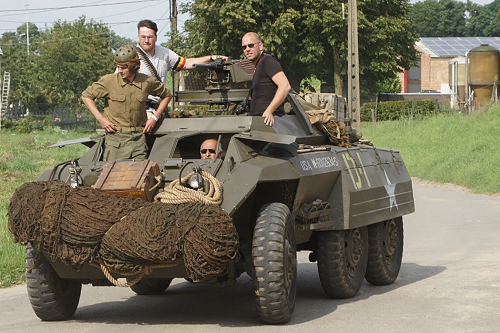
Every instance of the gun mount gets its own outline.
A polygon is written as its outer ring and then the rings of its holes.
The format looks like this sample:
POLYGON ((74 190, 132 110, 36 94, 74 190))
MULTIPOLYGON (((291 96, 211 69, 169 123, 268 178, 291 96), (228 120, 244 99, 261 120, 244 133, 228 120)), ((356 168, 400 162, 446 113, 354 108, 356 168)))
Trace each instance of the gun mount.
POLYGON ((195 104, 208 104, 210 107, 209 111, 217 111, 224 112, 229 110, 229 108, 248 98, 250 89, 248 88, 248 84, 252 79, 254 68, 253 64, 248 60, 217 59, 212 62, 207 64, 195 64, 195 67, 204 68, 208 69, 208 74, 206 77, 204 90, 189 90, 176 92, 175 97, 176 102, 195 104), (212 105, 217 105, 220 109, 212 109, 212 105))

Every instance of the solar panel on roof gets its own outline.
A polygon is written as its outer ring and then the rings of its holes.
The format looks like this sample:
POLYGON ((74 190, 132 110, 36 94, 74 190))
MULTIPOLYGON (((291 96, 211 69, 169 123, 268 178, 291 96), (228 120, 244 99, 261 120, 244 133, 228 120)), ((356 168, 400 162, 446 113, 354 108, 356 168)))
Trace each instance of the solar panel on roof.
POLYGON ((424 44, 429 49, 438 56, 464 56, 470 50, 483 44, 487 44, 500 50, 500 37, 428 37, 420 38, 420 42, 424 44))

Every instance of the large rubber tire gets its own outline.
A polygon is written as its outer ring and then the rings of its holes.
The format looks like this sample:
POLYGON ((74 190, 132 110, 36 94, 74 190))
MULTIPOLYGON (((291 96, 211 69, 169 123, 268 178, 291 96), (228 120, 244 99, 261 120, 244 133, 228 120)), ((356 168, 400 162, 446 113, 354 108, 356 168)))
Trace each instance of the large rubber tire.
POLYGON ((366 227, 356 228, 356 229, 337 231, 326 231, 318 232, 317 237, 317 266, 321 284, 325 293, 331 298, 350 298, 356 295, 360 288, 363 281, 366 270, 368 257, 368 232, 366 227))
POLYGON ((272 203, 263 206, 259 212, 254 230, 252 248, 253 272, 254 296, 256 308, 260 319, 264 322, 270 324, 281 324, 287 322, 291 317, 294 310, 296 295, 297 264, 295 234, 291 220, 290 211, 286 205, 279 203, 272 203))
POLYGON ((403 253, 403 224, 402 217, 397 218, 374 224, 368 227, 369 237, 369 254, 367 270, 365 276, 366 280, 373 285, 388 285, 393 283, 396 279, 400 270, 403 253))
POLYGON ((136 294, 141 295, 157 295, 163 293, 169 286, 172 280, 171 278, 156 279, 148 278, 143 278, 138 282, 130 287, 136 294))
POLYGON ((64 279, 60 278, 46 258, 41 253, 33 266, 37 252, 29 243, 26 249, 26 276, 28 296, 32 307, 35 313, 41 320, 48 321, 56 321, 69 319, 75 312, 78 306, 82 286, 81 282, 68 279, 64 279))

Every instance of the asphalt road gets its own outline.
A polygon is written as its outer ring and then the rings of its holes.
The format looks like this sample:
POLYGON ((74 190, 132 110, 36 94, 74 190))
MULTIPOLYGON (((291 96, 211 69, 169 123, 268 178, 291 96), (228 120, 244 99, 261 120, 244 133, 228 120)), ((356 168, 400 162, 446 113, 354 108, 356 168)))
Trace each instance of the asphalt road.
POLYGON ((251 281, 247 275, 238 278, 238 286, 230 288, 216 288, 191 284, 177 278, 162 296, 136 296, 129 288, 84 286, 79 306, 72 320, 64 322, 42 322, 35 315, 30 306, 25 285, 0 290, 0 332, 79 332, 237 332, 357 332, 499 332, 500 283, 500 198, 471 194, 454 187, 438 187, 414 182, 416 212, 404 218, 405 236, 404 256, 400 274, 393 286, 375 287, 365 282, 357 296, 347 300, 334 300, 326 298, 320 285, 315 263, 307 262, 308 253, 299 253, 298 293, 294 316, 290 322, 281 326, 265 325, 259 322, 253 305, 251 281))

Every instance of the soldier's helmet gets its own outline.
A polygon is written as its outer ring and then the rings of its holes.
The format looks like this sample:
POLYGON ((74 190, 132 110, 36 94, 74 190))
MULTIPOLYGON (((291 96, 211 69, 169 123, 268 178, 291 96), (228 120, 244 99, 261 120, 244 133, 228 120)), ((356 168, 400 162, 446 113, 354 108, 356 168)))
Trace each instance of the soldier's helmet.
POLYGON ((114 54, 114 61, 115 65, 119 65, 122 66, 127 65, 131 72, 136 73, 140 67, 140 60, 137 52, 134 46, 127 45, 123 45, 116 50, 114 54))

